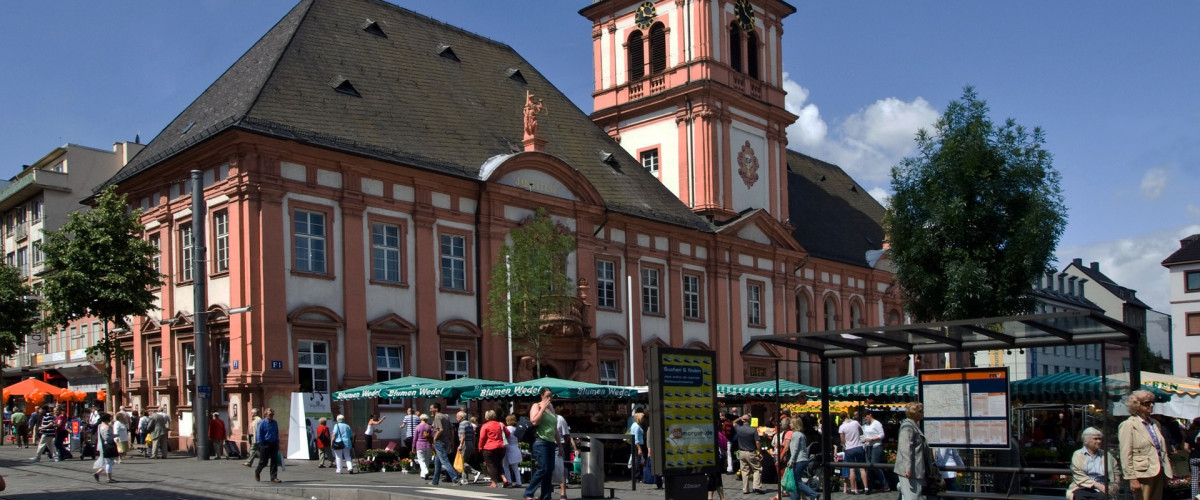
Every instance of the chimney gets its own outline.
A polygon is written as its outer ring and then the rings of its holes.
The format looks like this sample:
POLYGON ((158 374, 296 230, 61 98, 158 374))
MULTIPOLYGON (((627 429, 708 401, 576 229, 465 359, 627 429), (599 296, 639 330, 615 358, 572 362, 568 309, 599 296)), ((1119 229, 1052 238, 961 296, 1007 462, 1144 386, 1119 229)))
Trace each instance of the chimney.
POLYGON ((1067 275, 1066 273, 1059 273, 1058 276, 1058 283, 1057 290, 1060 294, 1065 292, 1065 279, 1067 275))
POLYGON ((1094 261, 1090 263, 1090 268, 1094 271, 1095 271, 1099 272, 1100 270, 1099 263, 1094 261))
POLYGON ((1068 295, 1075 296, 1075 289, 1076 291, 1075 285, 1078 278, 1075 276, 1070 276, 1068 279, 1068 295))
POLYGON ((1081 268, 1083 267, 1083 263, 1081 258, 1074 258, 1072 261, 1073 264, 1081 268))
POLYGON ((1200 234, 1194 234, 1184 238, 1180 240, 1180 246, 1182 247, 1188 244, 1196 241, 1200 241, 1200 234))

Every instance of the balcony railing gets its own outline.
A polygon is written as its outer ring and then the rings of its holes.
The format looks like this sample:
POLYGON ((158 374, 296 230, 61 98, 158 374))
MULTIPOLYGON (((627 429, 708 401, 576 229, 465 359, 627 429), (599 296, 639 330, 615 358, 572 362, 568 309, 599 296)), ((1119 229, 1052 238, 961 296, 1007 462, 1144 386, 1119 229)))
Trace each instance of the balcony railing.
POLYGON ((18 242, 26 240, 28 236, 29 229, 29 225, 26 223, 20 223, 14 227, 13 231, 13 235, 14 239, 18 242))

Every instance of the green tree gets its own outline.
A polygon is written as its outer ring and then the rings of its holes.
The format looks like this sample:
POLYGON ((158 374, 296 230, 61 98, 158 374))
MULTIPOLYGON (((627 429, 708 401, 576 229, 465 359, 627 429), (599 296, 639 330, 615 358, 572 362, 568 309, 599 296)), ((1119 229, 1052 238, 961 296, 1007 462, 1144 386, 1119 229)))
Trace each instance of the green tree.
POLYGON ((492 335, 503 335, 511 331, 514 350, 526 352, 534 358, 536 376, 541 377, 540 369, 545 350, 553 334, 553 329, 546 328, 548 321, 565 316, 573 299, 572 282, 566 271, 567 258, 576 247, 575 238, 556 225, 544 208, 539 208, 534 216, 510 233, 511 243, 502 247, 490 277, 488 300, 490 313, 485 324, 492 335))
POLYGON ((0 264, 0 356, 6 357, 14 355, 38 322, 38 303, 33 298, 33 291, 25 282, 18 269, 10 265, 0 264))
POLYGON ((988 106, 969 85, 959 100, 950 102, 932 134, 922 129, 917 135, 918 152, 892 169, 893 196, 885 221, 898 283, 902 289, 907 310, 918 321, 948 320, 1018 314, 1033 310, 1034 300, 1029 293, 1033 281, 1050 266, 1053 253, 1067 220, 1057 172, 1052 165, 1052 155, 1044 149, 1044 133, 1039 127, 1031 132, 1010 119, 998 127, 988 118, 988 106))
POLYGON ((106 392, 111 395, 112 363, 126 355, 109 324, 119 329, 129 329, 126 318, 142 315, 156 308, 151 288, 161 286, 161 275, 152 267, 151 257, 159 251, 141 236, 145 230, 140 222, 141 209, 130 211, 124 195, 118 195, 114 186, 109 186, 96 197, 96 205, 90 210, 73 212, 59 230, 45 233, 43 246, 45 267, 49 270, 43 285, 43 307, 46 313, 40 325, 47 328, 64 327, 73 321, 85 317, 93 317, 105 323, 103 338, 86 350, 89 356, 96 354, 103 360, 106 376, 106 392))

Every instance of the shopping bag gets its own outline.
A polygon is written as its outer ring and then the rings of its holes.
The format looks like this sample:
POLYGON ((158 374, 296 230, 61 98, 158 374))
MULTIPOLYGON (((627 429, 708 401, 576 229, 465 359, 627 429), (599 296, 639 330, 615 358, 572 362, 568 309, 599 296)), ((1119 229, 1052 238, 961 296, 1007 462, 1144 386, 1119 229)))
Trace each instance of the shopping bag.
POLYGON ((564 482, 565 468, 564 463, 561 459, 561 455, 555 455, 555 466, 553 470, 551 482, 556 485, 564 482))
POLYGON ((784 492, 791 492, 796 491, 796 487, 795 480, 793 476, 793 471, 790 467, 785 470, 781 476, 780 486, 784 492))
POLYGON ((453 465, 454 469, 460 474, 464 472, 464 459, 462 453, 456 455, 453 465))
POLYGON ((284 460, 284 456, 283 456, 281 451, 277 451, 277 461, 279 465, 280 470, 282 471, 286 471, 286 464, 284 460))

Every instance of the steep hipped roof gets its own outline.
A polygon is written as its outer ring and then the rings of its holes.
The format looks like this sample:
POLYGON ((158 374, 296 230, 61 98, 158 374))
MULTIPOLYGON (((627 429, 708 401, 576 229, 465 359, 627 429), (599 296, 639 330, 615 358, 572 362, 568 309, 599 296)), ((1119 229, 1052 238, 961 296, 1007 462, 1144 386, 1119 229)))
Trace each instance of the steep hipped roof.
POLYGON ((480 166, 490 158, 519 150, 523 134, 522 111, 527 90, 543 101, 547 112, 539 116, 540 135, 548 141, 545 151, 573 167, 593 185, 612 211, 708 232, 713 229, 703 218, 696 216, 511 47, 378 0, 303 0, 266 34, 136 156, 110 183, 126 180, 223 131, 238 129, 465 178, 478 178, 480 166))
POLYGON ((1174 252, 1162 261, 1161 265, 1168 266, 1200 262, 1200 234, 1195 234, 1180 240, 1180 249, 1174 252))
POLYGON ((1100 271, 1098 262, 1092 262, 1090 266, 1084 266, 1081 258, 1075 258, 1067 267, 1075 267, 1090 280, 1101 285, 1108 291, 1119 299, 1129 304, 1146 309, 1150 309, 1150 306, 1146 304, 1136 297, 1136 291, 1119 285, 1113 280, 1100 271))
POLYGON ((882 249, 884 239, 883 221, 885 208, 838 166, 789 150, 787 155, 788 169, 789 221, 794 228, 792 235, 812 256, 859 266, 870 267, 866 251, 882 249))

